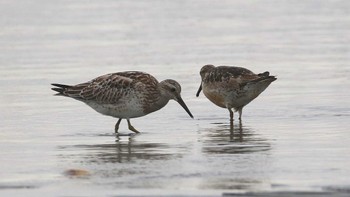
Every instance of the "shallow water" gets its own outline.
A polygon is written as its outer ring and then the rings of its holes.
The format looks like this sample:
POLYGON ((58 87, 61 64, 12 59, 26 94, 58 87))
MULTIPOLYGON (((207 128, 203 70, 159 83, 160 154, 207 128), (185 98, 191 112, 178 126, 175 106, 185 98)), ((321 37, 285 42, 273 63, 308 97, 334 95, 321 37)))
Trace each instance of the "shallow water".
MULTIPOLYGON (((35 196, 39 194, 66 196, 171 195, 217 196, 248 192, 290 192, 297 195, 299 191, 322 192, 350 192, 350 132, 350 81, 350 45, 350 3, 346 1, 224 1, 217 3, 206 1, 48 1, 23 2, 15 0, 0 3, 0 58, 0 114, 1 118, 0 147, 0 195, 35 196), (84 82, 102 74, 124 70, 141 70, 151 73, 159 80, 170 78, 177 80, 182 86, 182 97, 195 117, 191 119, 176 102, 171 102, 164 108, 147 116, 131 120, 133 125, 143 133, 139 135, 115 137, 113 129, 116 119, 100 115, 82 103, 68 98, 54 97, 49 84, 54 82, 72 84, 84 82), (256 72, 269 71, 278 78, 269 88, 243 110, 243 120, 241 124, 235 119, 234 133, 229 132, 228 111, 214 106, 201 94, 199 98, 194 97, 201 80, 198 73, 202 65, 209 63, 216 65, 237 65, 246 67, 256 72), (68 176, 64 172, 70 169, 87 170, 88 176, 68 176)), ((125 134, 130 133, 124 120, 119 130, 125 134)))

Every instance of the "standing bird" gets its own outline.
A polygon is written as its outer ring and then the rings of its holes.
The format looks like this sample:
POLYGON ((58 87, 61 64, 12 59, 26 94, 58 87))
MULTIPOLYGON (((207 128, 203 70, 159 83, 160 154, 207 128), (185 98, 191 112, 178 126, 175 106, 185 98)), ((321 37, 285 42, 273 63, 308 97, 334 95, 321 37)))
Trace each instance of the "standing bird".
POLYGON ((202 89, 205 96, 212 102, 218 106, 224 108, 228 108, 230 115, 230 122, 232 127, 233 121, 233 109, 239 113, 239 118, 241 121, 243 107, 249 103, 265 90, 271 83, 277 79, 275 76, 270 76, 268 71, 259 74, 255 74, 251 71, 245 68, 240 67, 228 66, 220 66, 216 67, 212 65, 206 65, 201 68, 200 72, 201 78, 201 84, 196 95, 198 97, 202 89))
POLYGON ((127 72, 122 72, 107 74, 96 78, 88 82, 72 86, 60 84, 50 84, 57 87, 51 89, 59 93, 55 94, 56 95, 70 97, 83 102, 98 112, 102 114, 114 117, 119 118, 115 126, 115 132, 118 133, 119 125, 122 119, 126 119, 128 124, 128 129, 136 133, 140 133, 130 124, 130 119, 147 115, 162 108, 172 99, 176 101, 184 108, 191 118, 193 117, 190 111, 182 99, 180 94, 181 92, 181 87, 179 83, 174 80, 170 79, 159 82, 151 75, 143 72, 135 71, 125 71, 127 72))

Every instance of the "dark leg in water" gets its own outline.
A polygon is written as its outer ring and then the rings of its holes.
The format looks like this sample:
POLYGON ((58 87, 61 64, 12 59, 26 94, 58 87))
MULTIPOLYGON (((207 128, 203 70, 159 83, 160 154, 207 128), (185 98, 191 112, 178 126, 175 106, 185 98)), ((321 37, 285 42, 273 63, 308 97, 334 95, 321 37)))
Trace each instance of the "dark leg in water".
POLYGON ((240 107, 238 110, 239 116, 239 120, 241 120, 242 115, 242 111, 243 107, 240 107))
POLYGON ((115 127, 115 132, 117 135, 119 127, 119 126, 122 119, 123 118, 119 118, 119 119, 116 124, 115 127))
POLYGON ((230 113, 230 131, 233 131, 233 117, 234 115, 232 109, 228 108, 230 109, 228 109, 230 113))
POLYGON ((129 130, 130 130, 136 133, 139 133, 139 131, 134 128, 131 124, 129 119, 127 119, 128 125, 129 130))

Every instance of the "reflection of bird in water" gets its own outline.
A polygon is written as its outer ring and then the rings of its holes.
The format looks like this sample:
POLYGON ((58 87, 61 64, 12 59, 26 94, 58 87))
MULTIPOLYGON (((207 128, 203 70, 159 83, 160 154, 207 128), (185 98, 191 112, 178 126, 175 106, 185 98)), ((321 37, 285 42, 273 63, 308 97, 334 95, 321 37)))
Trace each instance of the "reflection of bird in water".
POLYGON ((201 84, 196 95, 198 97, 202 89, 205 96, 212 102, 218 106, 223 108, 227 108, 230 113, 230 122, 233 127, 233 109, 239 113, 239 119, 241 119, 243 107, 253 100, 267 88, 271 83, 278 78, 269 75, 269 72, 259 73, 261 74, 255 74, 251 71, 245 68, 240 67, 226 66, 220 66, 216 67, 212 65, 206 65, 201 68, 200 72, 201 78, 201 84))
POLYGON ((186 111, 193 119, 193 116, 182 99, 180 94, 181 92, 181 87, 179 83, 174 80, 168 79, 159 83, 152 75, 143 72, 133 71, 128 71, 124 72, 121 72, 103 75, 88 82, 72 86, 60 84, 51 84, 59 88, 52 88, 52 90, 57 91, 59 95, 70 97, 76 99, 85 103, 98 112, 102 114, 119 118, 115 126, 115 132, 117 133, 122 119, 127 119, 129 129, 136 133, 140 133, 130 124, 130 119, 143 116, 158 110, 162 108, 172 99, 178 102, 186 111))
POLYGON ((248 140, 248 142, 250 138, 249 138, 252 134, 252 133, 251 129, 244 127, 243 126, 241 121, 240 120, 238 124, 233 125, 233 127, 228 128, 228 125, 221 123, 214 123, 218 126, 215 128, 209 130, 211 130, 208 134, 208 136, 212 137, 211 140, 212 141, 223 142, 229 141, 230 142, 243 142, 248 140), (226 132, 224 131, 230 131, 229 135, 227 132, 226 132))
POLYGON ((230 133, 224 132, 228 130, 228 125, 218 125, 217 128, 210 129, 206 132, 205 139, 203 142, 203 152, 213 154, 226 154, 247 153, 265 151, 270 150, 270 143, 268 143, 266 139, 257 134, 251 129, 243 126, 241 121, 239 121, 239 124, 233 126, 232 128, 230 124, 230 133))
POLYGON ((175 152, 170 152, 173 150, 167 144, 155 142, 150 142, 134 140, 137 135, 134 135, 130 137, 122 137, 117 136, 117 141, 114 143, 92 144, 83 144, 71 146, 63 147, 66 150, 71 149, 73 153, 71 157, 75 159, 82 157, 84 162, 91 163, 127 163, 134 162, 140 160, 145 160, 149 161, 154 160, 167 160, 174 157, 179 157, 181 153, 175 152), (84 153, 77 157, 76 152, 82 152, 84 153))

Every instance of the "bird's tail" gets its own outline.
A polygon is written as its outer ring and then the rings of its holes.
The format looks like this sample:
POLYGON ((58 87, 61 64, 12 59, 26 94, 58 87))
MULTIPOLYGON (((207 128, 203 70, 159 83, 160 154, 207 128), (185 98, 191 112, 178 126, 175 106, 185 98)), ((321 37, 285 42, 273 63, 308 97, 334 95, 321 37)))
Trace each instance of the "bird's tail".
POLYGON ((267 71, 263 73, 259 73, 258 76, 262 77, 266 77, 269 76, 270 73, 267 71))
POLYGON ((267 81, 271 83, 272 82, 276 80, 277 78, 274 76, 270 76, 270 74, 267 70, 266 72, 258 74, 259 77, 261 77, 255 80, 253 80, 254 82, 267 81))
POLYGON ((267 70, 266 72, 258 74, 259 77, 255 79, 251 80, 241 84, 240 85, 241 88, 247 85, 256 84, 262 84, 260 85, 266 84, 266 87, 271 83, 277 79, 275 76, 271 76, 267 70))
POLYGON ((62 84, 58 84, 54 83, 50 85, 56 86, 57 87, 51 88, 51 89, 59 93, 55 94, 56 95, 65 95, 64 92, 66 90, 71 87, 73 86, 71 86, 62 84))

